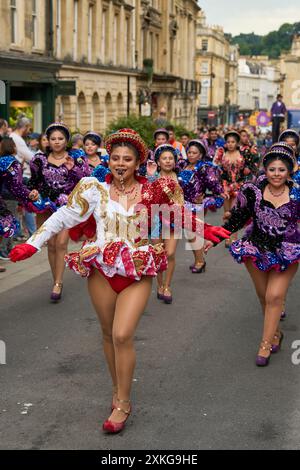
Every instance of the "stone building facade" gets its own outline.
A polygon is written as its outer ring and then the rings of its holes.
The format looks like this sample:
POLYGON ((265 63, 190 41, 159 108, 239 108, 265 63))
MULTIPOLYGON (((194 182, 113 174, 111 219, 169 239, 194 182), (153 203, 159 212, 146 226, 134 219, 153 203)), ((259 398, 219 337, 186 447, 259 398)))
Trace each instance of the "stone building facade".
POLYGON ((196 0, 25 0, 0 0, 0 24, 2 33, 0 37, 0 79, 5 80, 8 89, 6 106, 0 108, 0 114, 8 115, 11 102, 14 106, 33 105, 35 118, 35 129, 40 130, 54 119, 61 119, 73 129, 79 129, 83 132, 92 128, 103 133, 113 119, 131 113, 140 113, 148 103, 154 117, 165 107, 169 119, 193 129, 196 124, 197 102, 201 86, 195 79, 195 43, 196 19, 199 8, 196 0))
POLYGON ((280 70, 282 79, 281 86, 281 92, 283 96, 286 105, 288 109, 295 109, 300 110, 300 34, 294 36, 292 46, 290 52, 286 54, 283 54, 280 58, 280 70))
POLYGON ((198 15, 196 38, 196 79, 201 81, 201 87, 200 104, 198 114, 198 118, 199 122, 203 121, 210 124, 222 123, 235 121, 238 109, 237 104, 237 86, 239 48, 230 44, 225 35, 222 27, 218 26, 207 26, 204 12, 200 11, 198 15))

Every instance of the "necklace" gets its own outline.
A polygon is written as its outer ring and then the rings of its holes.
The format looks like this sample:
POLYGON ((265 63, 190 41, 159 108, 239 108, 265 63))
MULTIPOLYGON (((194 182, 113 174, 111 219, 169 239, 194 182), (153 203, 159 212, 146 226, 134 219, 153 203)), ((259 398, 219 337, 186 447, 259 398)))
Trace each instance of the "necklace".
POLYGON ((101 159, 97 156, 95 157, 91 158, 93 157, 88 157, 90 161, 95 162, 98 160, 99 160, 101 159))
POLYGON ((270 185, 268 187, 269 191, 273 197, 279 197, 283 195, 285 191, 285 184, 282 191, 278 194, 273 193, 273 192, 270 185))
POLYGON ((64 159, 66 155, 66 151, 63 156, 59 157, 54 156, 53 153, 51 154, 52 158, 59 161, 60 160, 64 159))
POLYGON ((119 190, 113 180, 112 185, 114 190, 116 194, 119 198, 124 198, 125 196, 128 200, 132 200, 136 199, 138 192, 138 185, 135 184, 133 187, 127 190, 125 190, 125 187, 123 190, 119 190))

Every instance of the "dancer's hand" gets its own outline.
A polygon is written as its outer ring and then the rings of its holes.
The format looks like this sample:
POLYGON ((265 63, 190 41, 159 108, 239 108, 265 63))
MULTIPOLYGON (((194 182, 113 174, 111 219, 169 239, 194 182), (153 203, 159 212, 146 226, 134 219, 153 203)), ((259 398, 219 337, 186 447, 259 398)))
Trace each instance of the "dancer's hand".
POLYGON ((224 222, 225 222, 229 221, 232 215, 230 211, 226 211, 223 216, 223 218, 224 222))
POLYGON ((222 227, 214 226, 206 224, 204 226, 204 238, 209 241, 211 241, 216 244, 220 243, 223 239, 229 239, 231 234, 231 232, 227 230, 222 227))
POLYGON ((69 171, 74 167, 75 163, 73 158, 69 156, 67 156, 65 161, 65 165, 69 171))
POLYGON ((230 196, 228 192, 226 191, 225 191, 219 195, 221 196, 221 197, 226 200, 230 199, 230 196))
POLYGON ((10 252, 9 256, 11 261, 14 262, 24 260, 30 257, 37 252, 37 249, 31 245, 27 243, 23 243, 25 244, 20 244, 14 247, 10 252))
POLYGON ((154 176, 157 170, 157 166, 156 162, 149 160, 148 159, 147 166, 147 175, 150 176, 154 176))
POLYGON ((208 250, 209 250, 214 247, 214 246, 213 242, 209 241, 206 240, 204 246, 204 253, 207 254, 208 250))

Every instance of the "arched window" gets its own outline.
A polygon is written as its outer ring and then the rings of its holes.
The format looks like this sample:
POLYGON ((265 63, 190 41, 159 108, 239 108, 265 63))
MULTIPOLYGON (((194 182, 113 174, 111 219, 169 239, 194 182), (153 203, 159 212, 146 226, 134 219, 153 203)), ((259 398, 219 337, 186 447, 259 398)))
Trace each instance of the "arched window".
POLYGON ((86 101, 85 96, 83 92, 81 92, 78 96, 77 116, 77 120, 76 125, 77 129, 81 132, 84 132, 89 127, 86 123, 87 114, 86 111, 86 101))
POLYGON ((68 96, 62 96, 61 99, 60 113, 60 117, 63 122, 68 125, 70 125, 71 115, 71 106, 70 97, 68 96))
POLYGON ((123 97, 122 93, 119 93, 117 97, 117 116, 120 117, 124 116, 125 112, 124 111, 124 104, 123 97))
POLYGON ((93 95, 92 99, 91 116, 91 122, 90 126, 91 130, 98 131, 99 133, 100 129, 100 101, 99 96, 97 92, 96 91, 93 95))
POLYGON ((113 120, 112 97, 111 99, 111 93, 107 93, 105 98, 104 115, 104 129, 106 129, 111 121, 113 120))

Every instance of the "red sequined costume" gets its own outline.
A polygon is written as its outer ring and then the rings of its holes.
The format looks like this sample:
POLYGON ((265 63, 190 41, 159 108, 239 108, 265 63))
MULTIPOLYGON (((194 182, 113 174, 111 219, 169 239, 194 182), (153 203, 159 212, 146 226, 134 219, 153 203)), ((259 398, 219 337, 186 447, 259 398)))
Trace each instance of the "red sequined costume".
MULTIPOLYGON (((161 178, 150 184, 143 179, 138 179, 142 184, 142 200, 138 205, 130 207, 128 211, 120 204, 110 198, 110 182, 99 183, 97 179, 92 177, 88 177, 81 180, 70 195, 67 206, 62 207, 46 221, 27 243, 39 250, 45 242, 54 235, 64 229, 74 227, 80 223, 84 232, 84 223, 93 215, 96 223, 96 234, 94 240, 85 241, 80 251, 71 253, 66 256, 66 263, 74 271, 84 277, 89 276, 95 267, 109 279, 118 275, 133 280, 140 280, 142 276, 156 276, 158 272, 167 269, 167 257, 163 244, 152 245, 147 235, 153 204, 172 208, 172 222, 178 223, 185 227, 189 224, 182 216, 184 211, 182 190, 176 182, 168 178, 161 178)), ((220 228, 210 226, 199 221, 191 214, 193 230, 200 234, 204 233, 204 237, 215 242, 220 241, 214 235, 224 238, 228 235, 220 228)))

